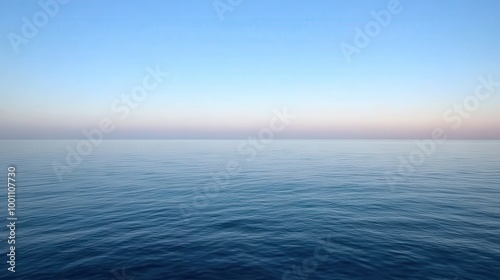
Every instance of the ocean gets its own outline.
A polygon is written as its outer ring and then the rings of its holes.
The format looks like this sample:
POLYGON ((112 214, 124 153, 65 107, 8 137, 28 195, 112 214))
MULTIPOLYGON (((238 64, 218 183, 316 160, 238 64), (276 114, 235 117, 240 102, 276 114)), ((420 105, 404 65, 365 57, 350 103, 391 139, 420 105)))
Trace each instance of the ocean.
POLYGON ((4 185, 0 194, 3 221, 8 224, 8 167, 15 167, 15 272, 9 271, 9 227, 1 231, 2 266, 1 279, 104 279, 108 280, 197 279, 329 279, 500 279, 500 141, 451 141, 435 144, 390 140, 275 140, 262 145, 250 144, 243 140, 108 140, 90 146, 80 140, 55 140, 17 141, 0 141, 1 179, 4 185))

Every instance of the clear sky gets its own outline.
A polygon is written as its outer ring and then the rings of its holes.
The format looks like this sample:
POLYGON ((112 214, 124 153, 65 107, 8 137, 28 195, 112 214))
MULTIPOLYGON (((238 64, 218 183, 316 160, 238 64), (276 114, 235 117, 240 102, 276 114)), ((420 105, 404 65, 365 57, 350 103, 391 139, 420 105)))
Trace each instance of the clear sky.
POLYGON ((442 127, 454 138, 500 138, 500 87, 494 86, 490 96, 482 100, 462 117, 453 106, 474 95, 480 76, 500 82, 500 1, 496 0, 413 0, 400 0, 398 5, 391 0, 320 0, 302 1, 236 0, 121 1, 73 0, 65 4, 47 0, 35 1, 4 0, 0 5, 0 138, 82 138, 82 130, 98 128, 101 119, 110 118, 117 129, 106 138, 247 138, 268 125, 275 109, 285 108, 297 117, 276 137, 291 138, 427 138, 434 128, 442 127), (123 105, 122 96, 127 96, 149 76, 148 67, 170 73, 158 85, 125 116, 115 108, 123 105), (356 44, 357 28, 366 34, 367 24, 369 43, 356 44), (391 15, 376 25, 373 12, 391 15), (347 59, 342 47, 347 45, 358 50, 347 59), (40 3, 49 3, 46 13, 40 3), (225 11, 229 2, 237 4, 225 11))

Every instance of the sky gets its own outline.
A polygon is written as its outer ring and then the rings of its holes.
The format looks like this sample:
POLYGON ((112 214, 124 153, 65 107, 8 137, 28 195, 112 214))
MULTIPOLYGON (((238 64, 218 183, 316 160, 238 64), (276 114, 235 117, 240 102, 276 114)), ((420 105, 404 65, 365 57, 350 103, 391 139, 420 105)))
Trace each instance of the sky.
POLYGON ((269 127, 278 110, 295 116, 281 131, 274 131, 274 138, 377 138, 404 139, 429 138, 435 129, 443 129, 451 139, 500 139, 500 2, 496 0, 444 0, 440 1, 422 0, 313 0, 309 1, 229 0, 128 1, 64 0, 5 0, 0 3, 0 139, 74 139, 86 137, 84 131, 100 130, 102 122, 112 122, 113 131, 103 132, 106 139, 247 138, 269 127))

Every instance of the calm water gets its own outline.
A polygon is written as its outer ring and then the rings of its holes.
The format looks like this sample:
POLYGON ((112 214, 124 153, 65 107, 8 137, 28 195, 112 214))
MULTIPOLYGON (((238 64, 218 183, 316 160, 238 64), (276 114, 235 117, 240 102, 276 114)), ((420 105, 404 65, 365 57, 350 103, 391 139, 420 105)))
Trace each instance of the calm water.
MULTIPOLYGON (((410 172, 389 184, 385 173, 398 171, 401 156, 406 159, 416 148, 414 141, 273 141, 252 158, 249 149, 238 151, 240 140, 228 141, 105 141, 63 175, 60 182, 53 169, 54 162, 65 165, 66 147, 76 148, 78 141, 0 141, 1 181, 5 183, 1 193, 3 219, 7 218, 6 207, 7 167, 13 163, 17 169, 17 256, 15 279, 230 279, 500 279, 500 142, 489 141, 449 142, 442 144, 410 172)), ((3 263, 0 278, 11 276, 7 269, 7 230, 1 230, 3 263)))

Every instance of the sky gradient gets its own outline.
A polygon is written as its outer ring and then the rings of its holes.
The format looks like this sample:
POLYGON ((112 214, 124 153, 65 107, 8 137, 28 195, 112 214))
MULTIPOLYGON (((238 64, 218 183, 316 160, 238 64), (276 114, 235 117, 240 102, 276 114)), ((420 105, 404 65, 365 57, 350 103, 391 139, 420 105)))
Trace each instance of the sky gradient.
POLYGON ((220 15, 215 8, 226 2, 200 1, 71 1, 53 6, 52 13, 30 39, 23 35, 24 18, 32 23, 43 10, 41 3, 57 3, 50 1, 21 1, 7 0, 0 3, 0 139, 83 138, 82 130, 97 128, 103 119, 111 119, 117 128, 106 139, 137 138, 245 138, 268 126, 274 110, 285 108, 296 117, 275 138, 429 138, 434 128, 443 128, 455 139, 500 139, 500 87, 494 86, 489 97, 474 105, 472 96, 481 84, 480 77, 500 82, 500 2, 496 0, 464 1, 420 1, 400 0, 397 13, 390 13, 390 18, 366 44, 348 61, 341 48, 343 43, 356 47, 357 28, 363 30, 375 20, 372 12, 387 11, 393 0, 283 1, 245 0, 220 15), (168 74, 123 118, 116 109, 150 74, 151 69, 160 69, 168 74), (470 109, 460 116, 454 104, 462 104, 468 97, 470 109))

